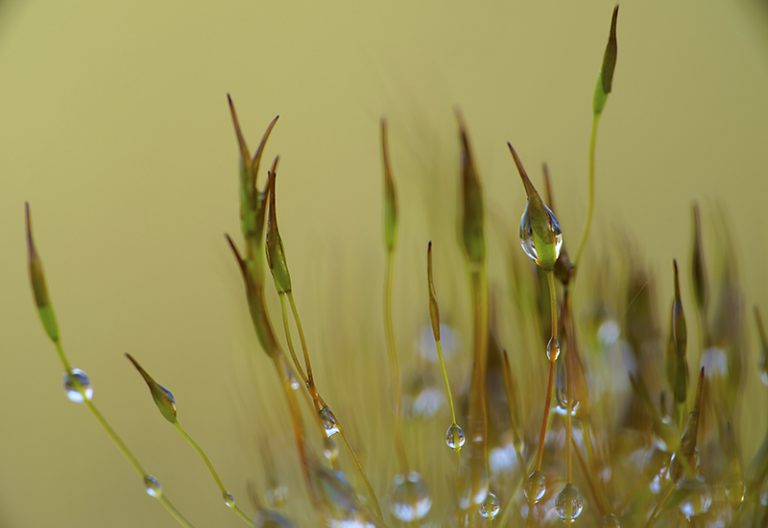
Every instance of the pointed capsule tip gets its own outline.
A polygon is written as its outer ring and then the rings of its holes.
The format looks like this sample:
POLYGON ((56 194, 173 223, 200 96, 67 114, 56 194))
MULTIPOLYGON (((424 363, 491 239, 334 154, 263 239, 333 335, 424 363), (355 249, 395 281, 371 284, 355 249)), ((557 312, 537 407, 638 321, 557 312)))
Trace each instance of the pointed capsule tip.
POLYGON ((530 180, 519 156, 511 142, 506 142, 516 166, 521 179, 525 188, 527 196, 530 198, 531 196, 538 195, 530 180))

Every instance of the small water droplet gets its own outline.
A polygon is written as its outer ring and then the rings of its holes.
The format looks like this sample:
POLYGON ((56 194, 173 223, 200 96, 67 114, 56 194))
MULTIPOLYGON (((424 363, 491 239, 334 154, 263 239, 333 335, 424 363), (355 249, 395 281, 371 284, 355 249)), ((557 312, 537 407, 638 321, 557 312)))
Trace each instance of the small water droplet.
MULTIPOLYGON (((560 415, 564 415, 568 414, 568 409, 569 403, 567 381, 567 373, 566 366, 564 361, 559 361, 556 365, 555 392, 557 404, 554 409, 555 412, 560 415)), ((574 397, 574 401, 571 404, 571 415, 575 416, 579 406, 579 402, 574 397)))
POLYGON ((292 390, 297 391, 301 388, 301 384, 293 372, 289 367, 286 371, 287 378, 289 382, 289 386, 290 386, 292 390))
POLYGON ((559 357, 561 349, 560 346, 559 341, 552 336, 547 343, 546 352, 547 359, 551 362, 552 361, 556 361, 559 357), (552 358, 554 353, 554 359, 552 358))
POLYGON ((410 522, 417 521, 425 517, 431 508, 432 502, 427 487, 420 474, 414 471, 409 471, 407 475, 399 474, 394 477, 391 496, 391 510, 394 516, 399 520, 405 522, 410 522))
POLYGON ((446 438, 446 444, 450 449, 455 450, 460 450, 464 446, 465 442, 465 435, 463 429, 457 424, 452 424, 447 430, 445 438, 446 438))
POLYGON ((325 405, 320 411, 320 417, 327 437, 330 437, 339 432, 336 418, 333 412, 325 405))
POLYGON ((64 385, 68 399, 73 402, 78 403, 82 403, 86 399, 90 401, 93 396, 93 389, 88 375, 82 370, 77 368, 73 368, 70 373, 67 373, 64 378, 64 385))
POLYGON ((618 340, 621 334, 621 329, 618 323, 614 320, 610 319, 605 319, 599 326, 597 332, 597 336, 603 347, 607 348, 615 344, 618 340))
POLYGON ((156 498, 160 498, 162 495, 162 488, 158 480, 154 476, 150 475, 146 475, 143 480, 146 493, 151 497, 156 498))
POLYGON ((234 508, 236 504, 234 496, 229 492, 225 491, 222 496, 224 501, 225 505, 230 508, 234 508))
POLYGON ((746 488, 744 481, 741 477, 740 472, 734 472, 729 478, 725 485, 725 493, 731 507, 735 510, 737 510, 743 502, 745 498, 746 488))
POLYGON ((583 510, 583 499, 576 486, 568 482, 557 497, 555 506, 558 515, 565 524, 571 524, 579 517, 583 510))
POLYGON ((602 528, 621 528, 621 526, 618 517, 614 514, 609 514, 603 517, 602 524, 602 528))
POLYGON ((323 452, 324 455, 327 460, 332 463, 338 458, 339 453, 339 449, 337 443, 333 439, 333 438, 328 436, 324 439, 323 452))
POLYGON ((717 378, 724 378, 728 373, 728 365, 726 353, 721 347, 708 347, 702 352, 701 361, 701 365, 704 369, 706 377, 710 379, 717 378))
POLYGON ((712 496, 708 487, 701 477, 696 477, 692 478, 683 478, 678 485, 678 490, 685 495, 679 506, 681 513, 689 520, 693 517, 708 512, 712 504, 712 496))
POLYGON ((270 507, 277 508, 281 507, 286 502, 288 494, 288 487, 282 484, 274 484, 265 491, 265 498, 267 503, 270 507))
POLYGON ((481 505, 479 509, 479 512, 482 517, 487 519, 492 520, 497 516, 500 510, 500 505, 499 501, 497 497, 493 492, 489 492, 485 500, 481 505))
POLYGON ((546 492, 546 476, 540 471, 536 470, 530 474, 525 484, 524 491, 527 498, 534 503, 538 503, 544 496, 546 492))
MULTIPOLYGON (((533 226, 529 212, 529 204, 528 202, 521 218, 520 229, 519 233, 521 246, 527 256, 539 265, 541 264, 539 253, 541 248, 536 245, 545 244, 552 245, 552 240, 538 240, 534 233, 533 226)), ((563 241, 561 229, 555 216, 545 204, 544 206, 545 211, 549 218, 548 226, 550 231, 550 237, 554 235, 554 260, 556 261, 560 253, 563 241)))
POLYGON ((674 451, 679 445, 679 434, 670 416, 662 416, 660 420, 654 425, 653 432, 653 442, 656 448, 660 451, 667 453, 674 451))
POLYGON ((763 364, 760 373, 760 377, 761 381, 764 385, 768 386, 768 364, 763 364))

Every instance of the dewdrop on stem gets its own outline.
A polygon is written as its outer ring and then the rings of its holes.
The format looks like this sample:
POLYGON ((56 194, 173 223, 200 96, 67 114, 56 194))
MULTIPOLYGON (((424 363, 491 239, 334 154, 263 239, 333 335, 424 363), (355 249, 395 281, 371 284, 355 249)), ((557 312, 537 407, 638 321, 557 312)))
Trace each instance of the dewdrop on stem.
POLYGON ((562 232, 558 221, 554 214, 545 204, 530 180, 520 158, 512 145, 507 143, 524 186, 527 197, 527 203, 520 222, 520 245, 528 257, 544 270, 552 271, 559 257, 563 242, 562 232))
POLYGON ((485 500, 481 505, 479 509, 479 513, 482 517, 491 521, 497 516, 500 511, 500 504, 499 500, 495 494, 491 492, 489 492, 485 500))
POLYGON ((334 435, 339 432, 337 421, 335 416, 333 412, 325 405, 319 412, 322 424, 325 431, 327 437, 330 437, 334 435))
POLYGON ((584 505, 583 499, 578 489, 575 485, 568 483, 559 494, 556 500, 556 511, 561 520, 566 524, 572 524, 582 513, 584 505))
POLYGON ((464 430, 457 424, 453 424, 446 430, 446 444, 450 449, 458 451, 464 446, 466 440, 464 430))
POLYGON ((163 492, 160 483, 157 478, 151 475, 146 475, 143 480, 146 493, 151 497, 159 499, 162 495, 163 492))
POLYGON ((524 487, 524 491, 526 498, 534 504, 540 502, 546 493, 546 477, 541 471, 537 470, 529 475, 524 487))
POLYGON ((427 515, 431 508, 432 503, 427 486, 420 474, 414 471, 410 471, 406 474, 399 474, 394 477, 391 496, 391 510, 394 516, 399 520, 403 522, 412 522, 421 520, 427 515))
POLYGON ((68 399, 75 403, 82 403, 86 400, 91 401, 94 391, 88 376, 82 369, 74 368, 64 376, 64 385, 68 399))

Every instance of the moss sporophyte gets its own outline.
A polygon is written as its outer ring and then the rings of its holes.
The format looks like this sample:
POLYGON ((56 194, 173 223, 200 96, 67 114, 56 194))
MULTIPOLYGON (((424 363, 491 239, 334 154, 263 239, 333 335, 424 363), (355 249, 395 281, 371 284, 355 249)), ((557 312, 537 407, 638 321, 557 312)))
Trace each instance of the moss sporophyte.
MULTIPOLYGON (((376 458, 357 437, 360 426, 345 410, 368 401, 331 402, 326 388, 333 382, 311 366, 317 345, 308 338, 300 317, 301 288, 290 279, 290 240, 281 237, 278 218, 278 157, 274 158, 261 183, 262 161, 278 118, 268 123, 254 152, 248 147, 232 99, 227 97, 239 159, 238 189, 241 242, 225 236, 240 275, 257 346, 255 363, 273 366, 279 393, 267 404, 284 412, 293 441, 277 453, 298 459, 299 477, 278 472, 273 453, 262 444, 264 489, 250 482, 248 501, 236 500, 212 459, 191 434, 201 428, 200 417, 178 403, 173 393, 149 373, 153 359, 143 352, 126 354, 162 416, 200 459, 210 475, 218 499, 236 520, 252 527, 323 526, 345 528, 413 526, 526 527, 578 524, 591 527, 768 526, 768 434, 754 456, 746 452, 740 415, 745 377, 753 375, 768 385, 768 340, 759 308, 754 309, 756 339, 749 339, 738 301, 742 297, 729 255, 722 251, 718 265, 707 267, 701 211, 694 205, 691 254, 671 255, 673 286, 666 308, 655 306, 651 274, 620 248, 610 257, 627 268, 622 276, 604 276, 584 264, 593 219, 597 129, 613 89, 618 55, 618 6, 611 15, 609 35, 592 100, 592 123, 586 162, 588 198, 583 228, 560 224, 554 204, 555 185, 545 165, 543 185, 537 185, 511 142, 508 171, 519 174, 526 201, 513 202, 515 214, 522 213, 519 226, 505 225, 505 237, 515 248, 503 262, 510 287, 498 286, 489 271, 500 256, 488 230, 481 164, 473 151, 468 122, 457 112, 458 245, 468 288, 466 309, 456 308, 456 295, 438 296, 447 290, 445 245, 424 241, 426 271, 395 275, 402 240, 413 241, 413 230, 398 200, 398 151, 390 142, 390 126, 382 118, 378 132, 382 168, 370 167, 383 184, 383 289, 375 304, 381 335, 365 352, 386 365, 383 409, 362 409, 367 415, 383 416, 375 434, 387 447, 376 458), (426 357, 416 362, 401 340, 411 326, 398 319, 397 283, 421 284, 426 357), (758 346, 759 375, 744 365, 749 341, 758 346), (413 364, 423 392, 415 399, 404 391, 413 364), (469 338, 465 347, 455 347, 460 317, 466 317, 469 338), (279 302, 279 315, 273 314, 269 300, 274 294, 279 302), (569 258, 568 243, 578 243, 574 259, 569 258), (707 269, 720 270, 716 279, 707 269)), ((65 349, 33 233, 29 206, 25 206, 28 264, 35 308, 63 368, 66 397, 88 410, 130 465, 147 493, 181 526, 193 527, 95 404, 94 384, 84 370, 74 367, 65 349)))

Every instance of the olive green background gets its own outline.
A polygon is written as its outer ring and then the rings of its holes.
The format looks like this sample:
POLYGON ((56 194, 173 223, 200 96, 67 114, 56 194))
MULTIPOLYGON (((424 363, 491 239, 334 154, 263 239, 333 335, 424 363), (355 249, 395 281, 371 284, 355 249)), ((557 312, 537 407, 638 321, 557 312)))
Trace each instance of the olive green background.
MULTIPOLYGON (((378 119, 388 115, 405 224, 398 270, 402 349, 406 355, 417 325, 426 321, 423 250, 428 237, 441 247, 445 269, 461 270, 454 229, 458 161, 454 108, 460 108, 468 124, 493 218, 514 232, 525 199, 504 143, 511 139, 538 182, 540 161, 551 163, 565 238, 575 244, 583 224, 586 199, 586 158, 592 93, 607 33, 612 2, 452 1, 159 1, 20 1, 0 3, 0 444, 0 526, 10 528, 55 526, 172 526, 160 507, 144 496, 140 483, 88 414, 67 401, 61 388, 61 368, 38 323, 27 281, 23 232, 23 202, 31 202, 38 243, 66 345, 74 364, 91 374, 99 407, 196 526, 238 526, 238 521, 224 509, 204 468, 156 412, 139 378, 121 355, 131 352, 178 397, 180 418, 210 454, 247 511, 245 479, 263 483, 257 443, 270 436, 280 469, 295 480, 296 468, 288 431, 274 424, 285 408, 249 326, 237 272, 222 233, 237 233, 236 149, 224 95, 232 92, 251 146, 274 114, 282 115, 266 155, 281 154, 279 194, 281 225, 300 307, 317 360, 320 380, 354 425, 381 490, 392 476, 384 424, 385 354, 379 328, 382 261, 378 119)), ((707 228, 722 208, 731 226, 749 305, 759 303, 768 312, 766 182, 768 162, 768 28, 765 10, 756 1, 625 1, 620 13, 618 66, 599 141, 596 227, 590 248, 621 252, 615 233, 630 233, 648 265, 658 273, 662 307, 669 296, 672 257, 688 260, 691 201, 701 202, 707 228)), ((765 430, 765 397, 752 374, 746 392, 762 399, 745 409, 744 444, 750 455, 765 430)), ((446 304, 466 302, 460 277, 449 295, 446 304)), ((490 259, 503 259, 506 248, 491 243, 490 259)))

